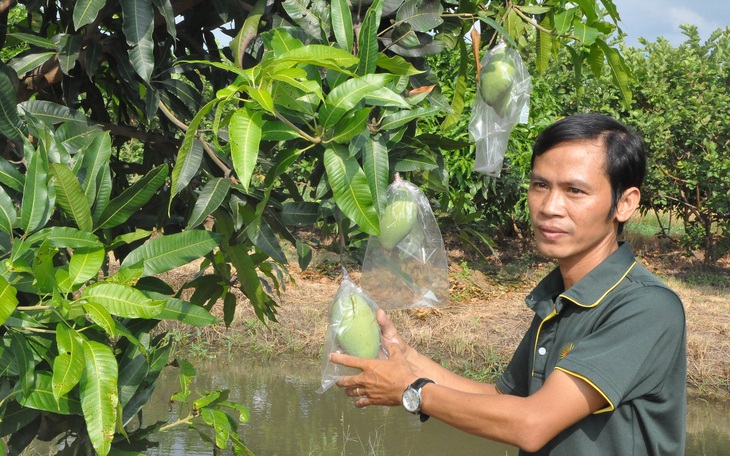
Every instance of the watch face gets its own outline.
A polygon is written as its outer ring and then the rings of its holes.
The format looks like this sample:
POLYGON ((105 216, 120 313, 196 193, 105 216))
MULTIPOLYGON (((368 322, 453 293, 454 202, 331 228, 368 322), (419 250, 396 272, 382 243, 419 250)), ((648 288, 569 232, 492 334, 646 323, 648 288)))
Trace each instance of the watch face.
POLYGON ((412 388, 407 388, 403 394, 402 399, 403 405, 405 409, 409 412, 414 413, 418 411, 420 407, 420 396, 418 393, 418 391, 412 388))

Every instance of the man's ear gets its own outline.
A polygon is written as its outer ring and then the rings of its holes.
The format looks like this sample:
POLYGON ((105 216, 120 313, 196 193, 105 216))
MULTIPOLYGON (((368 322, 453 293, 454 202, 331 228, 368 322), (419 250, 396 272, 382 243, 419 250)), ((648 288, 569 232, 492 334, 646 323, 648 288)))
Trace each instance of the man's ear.
POLYGON ((641 196, 640 191, 637 187, 632 187, 626 190, 625 190, 617 205, 615 216, 618 222, 626 222, 636 210, 638 208, 641 196))

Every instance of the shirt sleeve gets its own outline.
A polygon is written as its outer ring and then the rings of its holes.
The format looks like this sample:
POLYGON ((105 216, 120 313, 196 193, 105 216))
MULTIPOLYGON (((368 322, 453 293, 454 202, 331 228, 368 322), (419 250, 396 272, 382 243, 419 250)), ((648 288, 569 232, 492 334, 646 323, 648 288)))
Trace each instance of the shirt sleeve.
POLYGON ((685 316, 681 301, 671 290, 657 286, 643 286, 614 300, 614 305, 604 310, 605 314, 597 324, 596 329, 583 339, 576 342, 574 348, 557 364, 556 368, 581 378, 588 382, 608 399, 609 407, 601 411, 612 411, 621 402, 659 392, 667 375, 667 371, 677 365, 677 357, 684 353, 685 339, 685 316))

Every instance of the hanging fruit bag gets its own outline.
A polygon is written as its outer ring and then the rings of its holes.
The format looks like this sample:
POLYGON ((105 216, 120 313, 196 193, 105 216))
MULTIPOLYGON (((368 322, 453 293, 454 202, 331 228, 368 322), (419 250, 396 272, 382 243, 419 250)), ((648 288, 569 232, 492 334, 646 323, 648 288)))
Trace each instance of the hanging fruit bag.
POLYGON ((375 301, 384 310, 433 307, 446 305, 449 301, 449 290, 447 257, 440 230, 427 198, 415 185, 402 179, 396 174, 394 182, 388 187, 386 195, 386 206, 380 218, 380 236, 370 236, 362 267, 361 286, 375 301))
POLYGON ((493 177, 499 177, 511 131, 516 123, 527 123, 529 115, 529 102, 532 89, 531 77, 524 64, 519 53, 501 42, 487 52, 482 60, 478 79, 478 88, 469 125, 470 136, 475 142, 476 156, 473 170, 493 177))

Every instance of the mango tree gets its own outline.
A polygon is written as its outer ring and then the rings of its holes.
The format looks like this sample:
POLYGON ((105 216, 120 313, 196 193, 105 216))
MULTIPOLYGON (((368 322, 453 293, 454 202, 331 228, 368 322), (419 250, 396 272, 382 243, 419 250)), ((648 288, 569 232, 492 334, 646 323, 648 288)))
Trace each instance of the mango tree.
MULTIPOLYGON (((470 35, 475 56, 499 40, 535 55, 534 72, 544 71, 559 48, 568 46, 578 74, 587 65, 593 72, 605 61, 626 102, 628 72, 618 51, 608 44, 619 18, 611 0, 583 1, 567 8, 560 0, 507 2, 415 0, 336 1, 222 0, 73 0, 21 3, 1 2, 0 21, 11 8, 25 7, 25 18, 0 28, 5 60, 0 67, 0 209, 0 321, 1 326, 0 436, 9 436, 8 451, 14 455, 32 439, 64 437, 67 450, 107 454, 124 449, 134 452, 157 427, 132 432, 129 426, 154 389, 159 371, 169 362, 169 347, 155 330, 160 320, 173 319, 196 325, 213 324, 210 308, 220 301, 225 325, 234 319, 240 290, 262 320, 276 321, 276 298, 287 279, 287 244, 302 268, 307 268, 315 241, 298 235, 297 227, 315 225, 339 233, 341 250, 355 249, 379 230, 386 186, 397 171, 428 190, 448 192, 449 175, 444 156, 451 126, 466 112, 468 62, 472 59, 465 36, 479 23, 480 32, 470 35), (447 48, 458 50, 455 89, 446 97, 425 59, 447 48), (200 271, 175 290, 157 276, 162 273, 199 259, 200 271), (419 120, 445 112, 442 131, 425 134, 418 127, 419 120), (182 299, 184 289, 194 289, 189 299, 182 299)), ((223 390, 192 401, 189 424, 213 427, 216 449, 231 443, 237 454, 247 450, 236 432, 236 422, 247 418, 245 409, 228 401, 223 390)), ((191 365, 180 361, 183 391, 174 399, 191 401, 188 381, 194 371, 191 365)))

